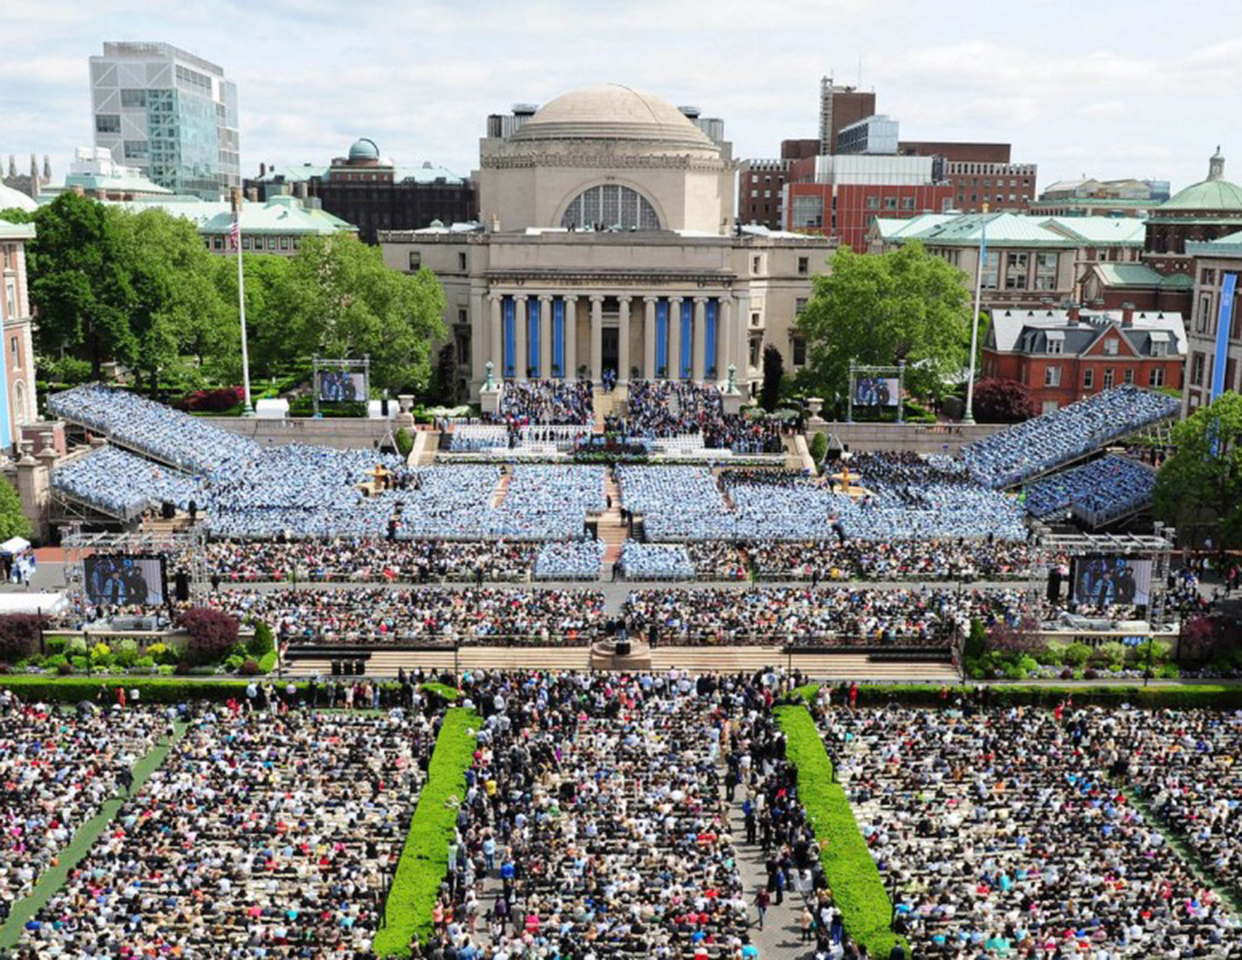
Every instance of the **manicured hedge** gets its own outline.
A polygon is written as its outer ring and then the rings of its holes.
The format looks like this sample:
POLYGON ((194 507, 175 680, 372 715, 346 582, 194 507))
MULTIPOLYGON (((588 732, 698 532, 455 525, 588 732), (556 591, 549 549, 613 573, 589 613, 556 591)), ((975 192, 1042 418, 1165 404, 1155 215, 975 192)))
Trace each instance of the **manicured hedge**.
POLYGON ((456 687, 441 683, 435 682, 428 682, 421 685, 421 690, 432 692, 437 694, 449 702, 455 702, 459 697, 459 693, 456 687))
MULTIPOLYGON (((1034 684, 1021 685, 999 684, 988 685, 988 703, 995 706, 1024 705, 1053 706, 1071 696, 1076 705, 1117 706, 1124 703, 1147 709, 1184 708, 1242 709, 1242 687, 1205 683, 1147 686, 1135 685, 1073 686, 1034 684)), ((893 700, 906 705, 939 705, 941 686, 934 684, 859 684, 858 705, 878 706, 893 700)), ((949 688, 949 701, 968 697, 976 701, 978 687, 954 685, 949 688)), ((797 689, 797 694, 812 700, 820 685, 809 684, 797 689)), ((834 689, 834 704, 842 702, 834 689)))
POLYGON ((805 706, 780 706, 776 712, 778 721, 787 738, 786 753, 798 768, 799 797, 806 810, 820 844, 823 867, 846 930, 854 940, 866 946, 871 957, 887 958, 895 943, 905 941, 890 931, 893 907, 878 870, 860 832, 842 786, 832 781, 832 766, 815 724, 805 706))
POLYGON ((475 734, 482 720, 474 710, 455 708, 446 713, 429 766, 428 778, 422 790, 386 903, 384 925, 373 940, 373 952, 378 956, 409 955, 408 947, 414 933, 425 943, 432 930, 432 910, 447 869, 448 846, 454 835, 457 812, 466 790, 465 773, 471 763, 476 743, 475 734))
MULTIPOLYGON (((141 702, 177 703, 187 700, 208 700, 222 702, 232 697, 244 698, 248 681, 226 679, 190 680, 182 678, 161 678, 126 676, 102 678, 73 676, 60 678, 32 675, 0 676, 0 688, 11 689, 25 700, 60 701, 72 702, 95 699, 101 687, 112 690, 119 686, 129 691, 137 689, 140 693, 141 702)), ((304 684, 298 683, 299 689, 304 689, 304 684)))

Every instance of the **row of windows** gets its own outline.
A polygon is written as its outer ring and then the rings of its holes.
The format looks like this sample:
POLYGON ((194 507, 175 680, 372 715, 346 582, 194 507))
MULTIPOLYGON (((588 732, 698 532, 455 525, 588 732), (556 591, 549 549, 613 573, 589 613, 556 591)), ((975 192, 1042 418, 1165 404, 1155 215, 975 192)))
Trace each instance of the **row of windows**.
MULTIPOLYGON (((410 251, 408 255, 408 266, 410 272, 416 272, 422 267, 420 251, 410 251)), ((465 272, 467 269, 467 253, 458 251, 457 258, 458 271, 465 272)))
MULTIPOLYGON (((266 238, 260 237, 252 237, 243 235, 241 239, 243 250, 253 250, 258 251, 266 249, 271 251, 280 250, 286 251, 299 249, 299 239, 286 236, 277 237, 271 236, 266 238)), ((205 241, 208 248, 219 251, 226 248, 226 238, 217 236, 205 241)))
MULTIPOLYGON (((1062 368, 1057 365, 1050 365, 1045 367, 1044 387, 1060 387, 1062 383, 1062 368)), ((1165 371, 1163 367, 1156 367, 1149 371, 1148 388, 1158 388, 1165 386, 1165 371)), ((1101 388, 1105 390, 1113 388, 1115 382, 1115 368, 1103 368, 1101 388)), ((1090 367, 1083 370, 1082 385, 1084 389, 1095 389, 1095 369, 1090 367)), ((1134 383, 1134 368, 1126 368, 1123 372, 1123 383, 1129 385, 1134 383)))

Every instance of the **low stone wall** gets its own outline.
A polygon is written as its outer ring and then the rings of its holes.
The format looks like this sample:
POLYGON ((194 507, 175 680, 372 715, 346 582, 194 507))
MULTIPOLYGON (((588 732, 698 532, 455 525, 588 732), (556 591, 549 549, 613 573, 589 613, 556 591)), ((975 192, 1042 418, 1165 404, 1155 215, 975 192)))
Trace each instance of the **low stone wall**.
POLYGON ((336 418, 298 418, 276 419, 223 417, 207 417, 202 419, 214 426, 253 439, 262 446, 296 443, 342 449, 375 449, 390 430, 395 434, 397 427, 396 419, 336 418))
POLYGON ((1006 430, 1009 425, 999 424, 938 424, 934 425, 918 424, 825 422, 807 427, 808 438, 816 432, 829 434, 848 446, 851 452, 874 451, 910 451, 922 454, 942 453, 957 454, 963 445, 1006 430))

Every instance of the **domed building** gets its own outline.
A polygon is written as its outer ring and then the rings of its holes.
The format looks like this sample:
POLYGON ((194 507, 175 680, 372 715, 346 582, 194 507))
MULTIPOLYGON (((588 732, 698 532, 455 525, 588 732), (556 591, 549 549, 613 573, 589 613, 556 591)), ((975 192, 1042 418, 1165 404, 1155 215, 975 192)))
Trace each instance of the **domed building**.
POLYGON ((734 226, 735 165, 721 122, 624 85, 608 84, 565 93, 540 108, 518 104, 511 115, 489 116, 477 173, 480 223, 473 227, 380 232, 387 263, 402 270, 430 267, 444 284, 458 361, 461 395, 478 398, 490 368, 495 379, 589 379, 598 385, 608 370, 616 377, 623 398, 630 379, 670 378, 728 385, 730 368, 740 393, 758 379, 763 345, 775 342, 791 368, 804 361, 806 351, 793 334, 795 314, 810 295, 811 276, 825 271, 827 240, 734 226))
POLYGON ((1242 229, 1242 188, 1224 179, 1225 159, 1218 146, 1210 160, 1208 178, 1185 188, 1154 210, 1147 220, 1144 260, 1157 271, 1165 275, 1178 272, 1189 274, 1192 259, 1186 249, 1187 242, 1209 242, 1242 229))

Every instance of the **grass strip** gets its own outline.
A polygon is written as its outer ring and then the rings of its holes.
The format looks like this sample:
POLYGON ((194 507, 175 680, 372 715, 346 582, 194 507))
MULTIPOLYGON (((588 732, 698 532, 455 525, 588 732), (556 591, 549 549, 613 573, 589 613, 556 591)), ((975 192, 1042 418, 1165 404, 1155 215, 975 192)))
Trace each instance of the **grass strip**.
MULTIPOLYGON (((87 854, 95 841, 108 826, 128 798, 119 794, 104 801, 95 815, 82 824, 59 854, 57 864, 44 871, 28 895, 15 903, 0 931, 0 950, 7 950, 17 946, 26 924, 65 883, 69 875, 87 854)), ((177 720, 175 736, 166 743, 158 744, 136 762, 133 768, 134 781, 131 795, 136 796, 149 777, 162 763, 177 741, 185 733, 186 725, 177 720)))
POLYGON ((428 778, 421 792, 386 903, 383 926, 374 939, 372 950, 378 956, 409 956, 409 944, 415 933, 424 944, 431 931, 431 914, 439 888, 446 874, 449 842, 453 839, 459 804, 465 793, 465 774, 471 763, 476 743, 475 732, 482 722, 476 711, 455 708, 447 711, 439 733, 429 767, 428 778))
POLYGON ((833 768, 813 719, 804 706, 783 706, 776 709, 777 720, 786 736, 786 753, 798 768, 799 798, 805 808, 821 847, 821 859, 835 904, 841 912, 845 929, 856 942, 866 946, 871 957, 887 958, 896 942, 906 946, 905 941, 890 931, 893 906, 872 856, 859 830, 843 788, 833 781, 833 768))

